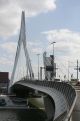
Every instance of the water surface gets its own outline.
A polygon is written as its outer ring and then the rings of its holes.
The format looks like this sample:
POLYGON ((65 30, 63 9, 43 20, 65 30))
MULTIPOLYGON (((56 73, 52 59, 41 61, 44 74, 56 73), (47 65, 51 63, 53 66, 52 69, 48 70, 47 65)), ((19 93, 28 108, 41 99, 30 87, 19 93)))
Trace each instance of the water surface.
POLYGON ((34 110, 0 110, 0 121, 45 121, 46 120, 46 116, 44 112, 40 110, 35 109, 37 110, 32 109, 34 110))

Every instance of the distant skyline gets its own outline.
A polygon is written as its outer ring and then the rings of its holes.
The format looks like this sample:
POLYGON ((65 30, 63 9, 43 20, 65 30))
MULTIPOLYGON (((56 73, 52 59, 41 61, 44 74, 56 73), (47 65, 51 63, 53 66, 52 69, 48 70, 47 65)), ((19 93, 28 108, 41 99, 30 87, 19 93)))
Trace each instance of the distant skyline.
MULTIPOLYGON (((71 74, 73 73, 75 78, 76 78, 76 70, 74 70, 75 65, 76 67, 77 59, 79 60, 79 67, 80 65, 80 13, 79 15, 80 7, 80 0, 74 1, 76 0, 34 0, 34 3, 33 0, 0 0, 0 71, 9 71, 11 76, 11 74, 13 67, 16 50, 17 42, 18 42, 20 25, 21 18, 21 14, 22 10, 24 10, 26 15, 26 40, 29 54, 31 59, 32 65, 35 71, 35 75, 37 78, 37 66, 38 62, 37 59, 37 54, 40 53, 40 66, 43 66, 43 60, 42 56, 44 51, 47 51, 48 57, 50 53, 51 55, 52 53, 52 47, 51 42, 55 41, 55 60, 59 69, 57 71, 57 76, 61 75, 62 79, 66 73, 67 79, 68 77, 68 67, 71 74)), ((79 74, 80 76, 80 71, 79 74)))

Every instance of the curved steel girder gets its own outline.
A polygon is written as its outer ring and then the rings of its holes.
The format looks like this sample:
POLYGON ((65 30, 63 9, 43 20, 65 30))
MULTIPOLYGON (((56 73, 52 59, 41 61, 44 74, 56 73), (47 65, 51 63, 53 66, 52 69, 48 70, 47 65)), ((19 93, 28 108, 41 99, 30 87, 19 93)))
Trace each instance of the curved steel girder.
MULTIPOLYGON (((52 106, 53 108, 54 106, 52 102, 54 102, 55 106, 55 115, 52 110, 54 109, 52 108, 51 112, 48 112, 50 108, 49 106, 47 111, 49 115, 49 113, 51 113, 54 115, 49 118, 53 117, 53 120, 58 120, 56 121, 60 120, 58 121, 62 120, 61 121, 64 119, 67 121, 68 121, 68 120, 70 117, 74 106, 76 101, 76 93, 74 89, 69 85, 65 83, 65 85, 63 84, 63 92, 59 90, 62 88, 60 85, 62 84, 60 81, 59 86, 58 88, 58 85, 51 86, 47 83, 50 83, 50 82, 45 81, 46 84, 48 84, 46 87, 44 84, 44 86, 39 83, 44 83, 40 81, 39 80, 36 85, 36 82, 37 81, 31 81, 33 82, 27 81, 22 80, 13 85, 15 86, 17 84, 27 88, 31 88, 31 89, 40 91, 48 95, 49 95, 50 99, 49 97, 49 102, 52 106), (69 97, 69 99, 67 98, 68 94, 71 96, 72 94, 73 92, 74 94, 72 99, 71 101, 71 97, 69 97), (65 86, 67 87, 68 87, 69 92, 65 91, 65 88, 64 88, 65 86), (70 91, 71 89, 71 93, 70 91), (67 96, 66 95, 67 92, 67 96)), ((56 84, 58 84, 58 82, 55 82, 55 83, 56 84)), ((51 82, 51 83, 54 83, 54 82, 51 82)))

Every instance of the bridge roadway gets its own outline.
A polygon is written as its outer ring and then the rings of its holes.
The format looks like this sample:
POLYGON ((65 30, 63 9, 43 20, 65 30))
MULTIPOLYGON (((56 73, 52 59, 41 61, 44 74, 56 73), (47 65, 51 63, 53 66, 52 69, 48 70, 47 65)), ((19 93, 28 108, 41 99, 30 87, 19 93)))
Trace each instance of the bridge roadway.
POLYGON ((44 102, 45 110, 47 115, 48 121, 69 121, 74 107, 75 106, 76 98, 77 98, 75 90, 72 86, 66 83, 62 82, 45 81, 39 81, 35 80, 37 81, 31 80, 33 81, 29 80, 21 80, 17 82, 11 87, 12 92, 13 91, 18 92, 20 93, 20 91, 22 95, 25 94, 27 94, 31 92, 29 91, 34 92, 35 92, 35 90, 39 92, 43 92, 41 93, 48 95, 44 97, 44 102))

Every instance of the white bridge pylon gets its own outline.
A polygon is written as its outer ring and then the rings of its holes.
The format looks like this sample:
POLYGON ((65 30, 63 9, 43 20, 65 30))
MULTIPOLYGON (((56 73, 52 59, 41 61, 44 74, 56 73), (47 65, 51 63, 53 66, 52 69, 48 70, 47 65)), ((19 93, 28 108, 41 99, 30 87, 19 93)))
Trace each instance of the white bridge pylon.
POLYGON ((25 23, 25 13, 26 12, 22 11, 21 24, 20 33, 18 42, 16 54, 15 59, 14 65, 11 77, 11 80, 9 86, 9 87, 13 86, 11 85, 23 78, 33 79, 34 77, 33 71, 32 68, 31 63, 27 49, 26 42, 26 38, 25 23), (24 73, 22 74, 21 74, 23 69, 24 73))

